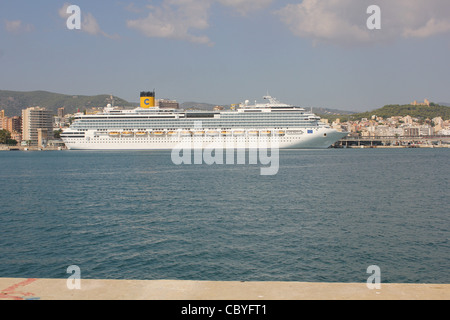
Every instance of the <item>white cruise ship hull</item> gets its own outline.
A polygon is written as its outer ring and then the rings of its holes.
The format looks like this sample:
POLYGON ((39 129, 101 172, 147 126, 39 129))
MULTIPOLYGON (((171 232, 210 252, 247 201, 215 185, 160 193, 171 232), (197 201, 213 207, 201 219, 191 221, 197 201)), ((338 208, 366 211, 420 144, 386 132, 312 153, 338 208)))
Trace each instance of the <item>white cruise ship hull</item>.
POLYGON ((177 148, 190 149, 253 149, 268 148, 291 149, 324 149, 328 148, 337 141, 346 136, 347 133, 338 132, 332 129, 322 128, 314 130, 312 133, 305 133, 293 135, 275 136, 249 136, 248 134, 241 136, 221 136, 211 137, 207 136, 195 137, 184 137, 179 134, 175 137, 165 135, 157 137, 152 136, 142 137, 115 137, 103 136, 97 137, 92 133, 86 132, 86 136, 82 138, 65 139, 66 147, 70 150, 172 150, 177 148))

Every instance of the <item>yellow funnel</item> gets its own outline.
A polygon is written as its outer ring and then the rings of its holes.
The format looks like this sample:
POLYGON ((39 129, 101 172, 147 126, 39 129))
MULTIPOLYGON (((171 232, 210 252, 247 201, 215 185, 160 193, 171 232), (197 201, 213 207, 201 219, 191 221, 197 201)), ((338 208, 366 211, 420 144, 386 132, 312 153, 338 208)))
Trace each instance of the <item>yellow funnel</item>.
POLYGON ((143 108, 148 108, 155 107, 155 92, 141 92, 140 97, 140 107, 143 108))

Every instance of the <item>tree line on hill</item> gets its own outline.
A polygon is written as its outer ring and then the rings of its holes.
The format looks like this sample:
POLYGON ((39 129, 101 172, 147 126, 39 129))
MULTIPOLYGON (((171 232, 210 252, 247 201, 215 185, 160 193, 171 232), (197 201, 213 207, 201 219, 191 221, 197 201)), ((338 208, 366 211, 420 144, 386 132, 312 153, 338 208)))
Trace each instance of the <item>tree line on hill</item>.
POLYGON ((378 117, 382 117, 385 119, 390 117, 399 116, 404 117, 409 115, 409 116, 423 120, 436 118, 437 117, 441 117, 444 121, 450 119, 450 107, 432 103, 430 103, 430 106, 414 105, 406 104, 408 105, 387 105, 381 108, 371 111, 346 115, 332 115, 320 114, 321 117, 329 120, 330 121, 335 121, 338 117, 343 121, 353 121, 360 120, 364 118, 370 119, 374 114, 378 117))
MULTIPOLYGON (((19 116, 22 114, 22 110, 31 107, 40 106, 52 111, 56 115, 58 109, 64 107, 66 113, 74 113, 79 109, 82 111, 87 108, 96 107, 105 107, 107 104, 112 102, 111 96, 109 95, 84 96, 80 95, 69 95, 54 93, 43 91, 24 92, 0 90, 0 110, 5 110, 5 114, 10 117, 15 116, 19 116)), ((130 106, 134 104, 117 97, 113 97, 115 106, 130 106)))

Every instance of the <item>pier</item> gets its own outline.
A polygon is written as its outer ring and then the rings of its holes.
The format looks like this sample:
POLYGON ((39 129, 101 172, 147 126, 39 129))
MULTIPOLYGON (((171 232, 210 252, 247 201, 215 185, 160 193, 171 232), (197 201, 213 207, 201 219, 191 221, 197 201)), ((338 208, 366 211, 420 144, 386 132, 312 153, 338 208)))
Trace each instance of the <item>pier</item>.
POLYGON ((205 281, 157 280, 80 280, 80 289, 69 289, 66 279, 30 279, 0 278, 0 300, 445 300, 450 299, 450 284, 386 284, 382 283, 380 289, 369 289, 366 283, 313 283, 291 282, 247 282, 233 281, 227 282, 205 281))
POLYGON ((348 136, 335 143, 332 147, 337 148, 355 148, 374 147, 372 148, 381 147, 404 148, 423 148, 450 147, 450 136, 398 136, 400 137, 392 136, 378 136, 374 137, 348 136))

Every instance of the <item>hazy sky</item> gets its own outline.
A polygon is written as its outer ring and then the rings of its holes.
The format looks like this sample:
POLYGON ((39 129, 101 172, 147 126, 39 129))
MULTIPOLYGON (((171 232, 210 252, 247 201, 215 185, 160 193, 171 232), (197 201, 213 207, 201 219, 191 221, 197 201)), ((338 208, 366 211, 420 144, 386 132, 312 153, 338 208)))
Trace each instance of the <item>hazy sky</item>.
POLYGON ((326 107, 347 110, 371 110, 390 103, 401 104, 426 98, 435 102, 450 102, 450 0, 281 0, 137 0, 132 2, 105 0, 44 1, 0 0, 0 89, 24 91, 43 90, 68 94, 112 94, 131 101, 138 101, 139 91, 156 89, 157 98, 175 99, 180 102, 191 101, 226 104, 257 100, 268 93, 282 101, 307 107, 326 107), (66 23, 70 15, 66 10, 69 5, 78 5, 81 10, 81 30, 69 30, 66 23), (370 5, 378 5, 381 10, 381 30, 368 30, 367 21, 372 14, 366 11, 370 5))

